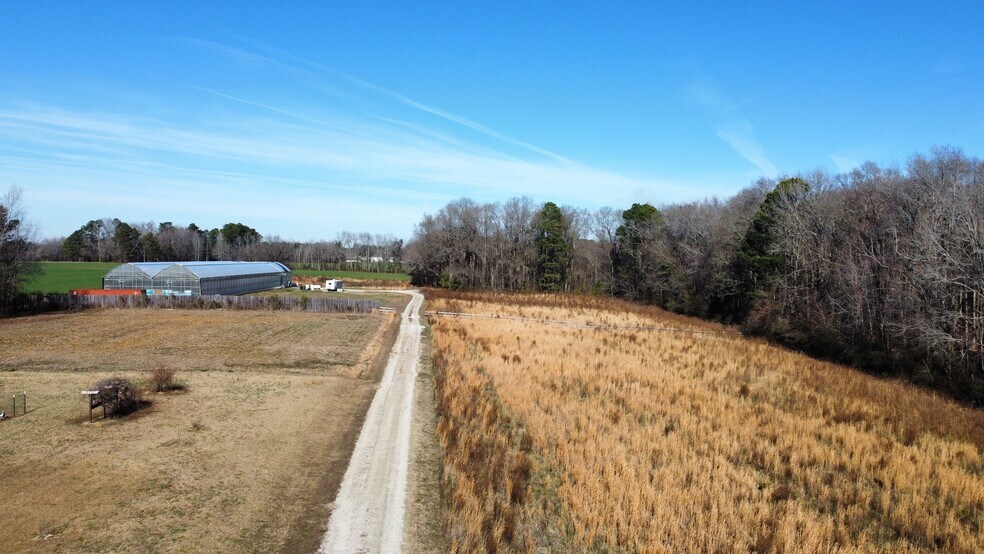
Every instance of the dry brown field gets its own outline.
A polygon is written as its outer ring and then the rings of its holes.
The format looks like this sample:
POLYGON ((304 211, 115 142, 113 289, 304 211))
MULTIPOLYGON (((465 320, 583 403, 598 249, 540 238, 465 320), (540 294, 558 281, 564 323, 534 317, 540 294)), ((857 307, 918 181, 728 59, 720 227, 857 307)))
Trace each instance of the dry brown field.
POLYGON ((90 311, 0 320, 0 402, 9 414, 11 392, 28 391, 28 415, 0 422, 0 551, 89 552, 119 551, 226 552, 315 551, 362 420, 391 341, 394 316, 284 312, 146 310, 94 310, 90 311), (144 394, 150 406, 123 418, 99 420, 90 425, 80 391, 113 374, 143 383, 158 362, 176 368, 183 391, 144 394))
POLYGON ((445 452, 445 489, 450 506, 447 524, 455 551, 580 551, 681 552, 984 551, 984 413, 960 406, 922 389, 875 377, 734 334, 734 330, 611 299, 534 295, 460 294, 429 290, 428 309, 637 327, 641 329, 587 328, 550 323, 489 318, 432 318, 440 420, 438 430, 445 452))

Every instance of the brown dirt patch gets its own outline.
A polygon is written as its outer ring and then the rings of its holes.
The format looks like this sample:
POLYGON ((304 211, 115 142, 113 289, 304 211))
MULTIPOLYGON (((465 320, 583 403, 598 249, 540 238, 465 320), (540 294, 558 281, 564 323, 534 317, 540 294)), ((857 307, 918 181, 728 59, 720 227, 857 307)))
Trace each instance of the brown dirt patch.
POLYGON ((393 316, 267 312, 207 312, 152 310, 103 310, 0 321, 0 398, 27 389, 30 414, 0 423, 0 497, 5 499, 0 551, 290 551, 295 551, 299 536, 317 536, 342 477, 365 412, 375 390, 375 357, 389 349, 383 333, 393 316), (79 391, 111 373, 142 381, 158 360, 178 368, 177 380, 189 387, 186 393, 147 394, 153 406, 129 417, 90 423, 79 391))

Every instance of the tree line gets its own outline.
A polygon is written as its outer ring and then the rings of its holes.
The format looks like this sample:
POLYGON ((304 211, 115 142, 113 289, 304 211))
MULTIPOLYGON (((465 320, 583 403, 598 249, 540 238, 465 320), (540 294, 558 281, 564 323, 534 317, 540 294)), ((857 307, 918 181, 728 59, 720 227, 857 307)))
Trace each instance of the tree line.
POLYGON ((29 255, 34 230, 26 220, 21 198, 23 192, 17 187, 12 187, 0 197, 0 314, 13 305, 24 283, 40 271, 39 266, 31 261, 29 255))
POLYGON ((977 403, 984 403, 984 163, 956 149, 942 148, 914 157, 902 168, 866 164, 837 176, 821 171, 778 179, 761 179, 727 199, 663 205, 637 204, 622 210, 607 208, 592 211, 547 203, 539 207, 527 198, 514 198, 502 203, 478 203, 464 197, 421 219, 407 248, 409 269, 415 284, 466 289, 559 291, 605 294, 657 305, 675 312, 741 325, 744 329, 824 357, 844 361, 873 372, 905 377, 977 403))
POLYGON ((207 230, 192 223, 186 226, 176 225, 171 222, 127 223, 115 218, 103 218, 89 221, 67 237, 46 239, 31 244, 30 258, 37 261, 127 262, 237 260, 246 261, 278 261, 294 268, 328 270, 352 270, 386 272, 402 272, 403 241, 387 234, 341 232, 334 241, 318 241, 300 242, 284 240, 277 236, 264 237, 254 228, 238 222, 207 230))

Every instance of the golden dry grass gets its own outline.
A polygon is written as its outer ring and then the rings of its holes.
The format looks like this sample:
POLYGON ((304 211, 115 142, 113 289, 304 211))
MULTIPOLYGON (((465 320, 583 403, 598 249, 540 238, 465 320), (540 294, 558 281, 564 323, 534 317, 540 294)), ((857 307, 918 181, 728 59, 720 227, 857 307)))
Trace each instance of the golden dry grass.
MULTIPOLYGON (((882 380, 757 341, 735 336, 578 328, 513 320, 437 318, 433 325, 435 358, 443 373, 439 380, 440 433, 444 445, 452 539, 457 550, 559 548, 650 552, 705 551, 981 551, 984 547, 984 415, 908 385, 882 380), (532 461, 534 469, 526 476, 522 469, 532 461)), ((430 294, 430 309, 615 324, 683 327, 724 332, 723 328, 618 301, 560 296, 447 294, 430 294)))
POLYGON ((0 423, 0 497, 5 501, 0 529, 0 552, 39 550, 59 552, 134 551, 272 551, 296 548, 300 536, 320 537, 320 528, 327 520, 327 505, 344 470, 364 411, 374 391, 372 364, 383 344, 383 331, 392 316, 256 312, 133 310, 96 311, 0 321, 0 400, 12 391, 28 390, 29 415, 0 423), (146 395, 152 406, 125 418, 88 424, 80 390, 113 373, 141 382, 158 361, 178 367, 177 380, 187 386, 187 391, 146 395))

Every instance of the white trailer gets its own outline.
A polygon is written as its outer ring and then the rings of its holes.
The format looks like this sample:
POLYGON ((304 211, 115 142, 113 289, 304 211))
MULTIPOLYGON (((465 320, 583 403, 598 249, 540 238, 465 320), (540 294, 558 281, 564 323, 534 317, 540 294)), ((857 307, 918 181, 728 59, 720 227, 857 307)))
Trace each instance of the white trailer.
POLYGON ((325 290, 330 291, 341 291, 343 288, 343 283, 341 279, 330 279, 326 281, 325 290))

